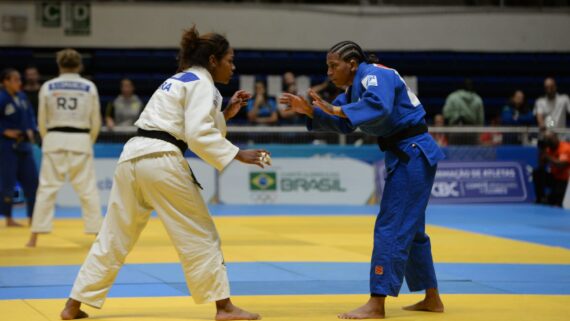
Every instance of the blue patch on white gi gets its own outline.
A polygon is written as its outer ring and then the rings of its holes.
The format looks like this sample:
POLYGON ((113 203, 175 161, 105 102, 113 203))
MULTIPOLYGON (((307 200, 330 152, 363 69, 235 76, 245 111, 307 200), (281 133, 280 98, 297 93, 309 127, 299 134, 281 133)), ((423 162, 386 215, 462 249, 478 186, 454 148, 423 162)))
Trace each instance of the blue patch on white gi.
POLYGON ((184 73, 179 73, 171 77, 171 79, 174 79, 185 83, 195 81, 200 79, 198 76, 193 73, 189 72, 182 72, 184 73))
POLYGON ((73 90, 84 91, 88 92, 90 88, 90 86, 86 84, 80 82, 68 81, 59 81, 61 82, 56 82, 49 84, 49 90, 73 90))
POLYGON ((369 75, 365 77, 364 77, 361 82, 363 86, 367 89, 370 86, 378 86, 378 84, 377 77, 374 75, 369 75))

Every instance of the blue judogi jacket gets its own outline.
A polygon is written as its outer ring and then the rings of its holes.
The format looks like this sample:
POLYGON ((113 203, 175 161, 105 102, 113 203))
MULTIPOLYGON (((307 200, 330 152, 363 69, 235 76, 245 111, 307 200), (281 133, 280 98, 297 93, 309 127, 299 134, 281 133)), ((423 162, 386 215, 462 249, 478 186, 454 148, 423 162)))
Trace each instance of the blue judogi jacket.
MULTIPOLYGON (((341 107, 347 118, 338 117, 326 114, 320 108, 315 108, 313 118, 309 120, 307 126, 309 130, 318 131, 331 131, 343 133, 351 133, 357 128, 368 135, 383 137, 389 136, 405 128, 425 123, 425 111, 418 98, 409 89, 402 78, 396 70, 377 64, 361 63, 358 68, 351 87, 347 91, 336 98, 332 104, 341 107)), ((433 166, 440 160, 444 158, 444 154, 429 134, 425 133, 420 135, 402 140, 398 144, 402 149, 411 143, 417 144, 425 155, 429 163, 433 166)), ((389 169, 399 160, 392 152, 386 152, 386 165, 389 169)))
MULTIPOLYGON (((7 129, 18 129, 22 131, 24 136, 27 130, 37 131, 37 126, 32 106, 27 97, 23 92, 16 93, 16 97, 12 97, 6 90, 2 89, 0 92, 0 134, 5 142, 6 141, 10 140, 1 135, 7 129)), ((27 142, 21 142, 15 146, 16 150, 21 151, 31 151, 32 149, 31 143, 27 142)))

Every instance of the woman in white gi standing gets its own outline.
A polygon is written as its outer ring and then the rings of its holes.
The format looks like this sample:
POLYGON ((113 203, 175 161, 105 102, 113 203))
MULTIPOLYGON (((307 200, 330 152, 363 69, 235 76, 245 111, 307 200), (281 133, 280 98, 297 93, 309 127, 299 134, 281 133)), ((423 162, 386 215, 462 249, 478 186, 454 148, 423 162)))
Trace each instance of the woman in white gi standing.
POLYGON ((234 159, 263 167, 262 156, 265 150, 241 150, 225 138, 226 128, 225 121, 234 116, 247 102, 251 95, 243 91, 235 92, 226 111, 221 111, 222 98, 213 82, 228 84, 233 73, 233 50, 224 36, 212 33, 200 36, 195 26, 183 33, 179 55, 179 72, 164 82, 153 95, 135 125, 139 128, 138 135, 126 143, 115 172, 107 213, 102 228, 79 273, 61 316, 64 320, 88 317, 80 308, 81 302, 96 308, 101 307, 118 272, 147 222, 152 210, 156 210, 178 252, 189 289, 196 304, 215 302, 217 311, 215 320, 258 320, 261 316, 240 309, 231 303, 227 273, 220 245, 220 240, 211 216, 199 190, 199 185, 182 153, 188 147, 202 159, 221 171, 234 159))
POLYGON ((35 247, 37 242, 38 234, 51 232, 56 198, 58 192, 64 183, 67 174, 74 189, 80 198, 83 218, 85 222, 85 233, 94 234, 99 232, 103 220, 101 212, 100 200, 96 184, 96 179, 93 162, 93 145, 99 133, 101 124, 100 107, 98 92, 95 84, 79 75, 82 68, 82 57, 75 49, 64 49, 57 53, 56 58, 60 75, 42 85, 39 95, 38 118, 38 127, 43 140, 42 149, 42 161, 39 186, 36 197, 31 229, 32 233, 27 247, 35 247))

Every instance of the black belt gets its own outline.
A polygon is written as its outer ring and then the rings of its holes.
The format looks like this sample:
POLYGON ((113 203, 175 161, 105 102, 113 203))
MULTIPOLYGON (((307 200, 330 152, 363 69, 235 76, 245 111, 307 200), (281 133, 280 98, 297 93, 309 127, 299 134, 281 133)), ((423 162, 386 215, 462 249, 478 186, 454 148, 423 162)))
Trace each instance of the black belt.
POLYGON ((51 132, 56 132, 75 133, 89 133, 90 131, 90 129, 77 128, 73 127, 52 127, 54 128, 50 128, 46 131, 51 132))
POLYGON ((413 137, 427 132, 428 130, 427 125, 423 124, 419 124, 414 126, 406 128, 390 136, 384 137, 378 137, 377 141, 378 145, 382 151, 388 151, 392 152, 402 161, 406 163, 408 162, 410 158, 408 154, 407 154, 399 148, 397 144, 401 141, 407 138, 413 137))
POLYGON ((170 143, 178 147, 183 155, 188 148, 188 145, 183 141, 176 138, 170 134, 166 132, 162 131, 151 131, 138 128, 137 132, 137 136, 141 136, 144 137, 157 139, 165 141, 170 143))
MULTIPOLYGON (((150 138, 161 140, 172 144, 179 148, 183 156, 185 152, 188 148, 188 145, 183 141, 176 138, 170 134, 166 132, 162 131, 151 131, 138 128, 137 131, 137 136, 145 137, 150 138)), ((203 188, 195 176, 191 168, 190 169, 191 177, 196 185, 201 189, 203 188)))

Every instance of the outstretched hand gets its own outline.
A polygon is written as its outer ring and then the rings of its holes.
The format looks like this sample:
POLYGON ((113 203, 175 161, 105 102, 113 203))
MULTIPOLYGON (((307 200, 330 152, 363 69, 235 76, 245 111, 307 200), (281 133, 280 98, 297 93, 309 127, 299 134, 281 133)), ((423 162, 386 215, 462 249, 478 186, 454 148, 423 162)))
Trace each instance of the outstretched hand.
POLYGON ((311 90, 309 90, 309 96, 313 99, 312 104, 318 107, 324 112, 330 115, 346 118, 346 117, 339 106, 335 106, 329 103, 320 97, 315 91, 311 90))
POLYGON ((313 116, 313 107, 302 97, 292 94, 288 93, 284 93, 279 99, 280 103, 288 106, 288 110, 292 110, 297 113, 306 115, 312 118, 313 116))
POLYGON ((238 161, 248 164, 256 165, 264 169, 264 165, 269 165, 264 158, 264 154, 269 155, 271 154, 265 149, 254 149, 250 150, 240 150, 235 157, 238 161))
POLYGON ((247 106, 248 100, 252 97, 251 93, 244 90, 237 90, 231 98, 228 105, 224 111, 224 117, 226 121, 234 117, 239 112, 242 107, 247 106))

